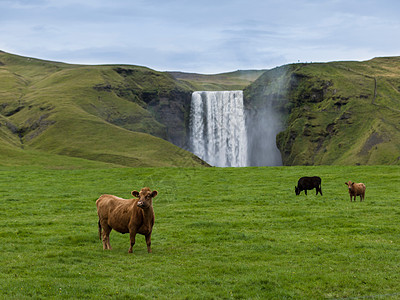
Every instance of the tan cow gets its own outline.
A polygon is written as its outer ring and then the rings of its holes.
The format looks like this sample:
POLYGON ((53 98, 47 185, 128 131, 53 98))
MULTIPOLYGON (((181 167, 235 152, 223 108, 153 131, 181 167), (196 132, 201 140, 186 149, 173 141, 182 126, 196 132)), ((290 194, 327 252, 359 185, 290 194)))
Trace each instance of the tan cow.
POLYGON ((132 248, 135 243, 135 237, 137 233, 145 235, 148 253, 151 253, 151 235, 154 222, 154 212, 152 203, 152 199, 159 193, 156 191, 151 191, 147 186, 139 192, 135 190, 130 193, 139 199, 125 199, 110 195, 101 195, 96 202, 97 210, 99 218, 98 224, 99 232, 99 237, 103 243, 103 249, 111 249, 109 236, 112 229, 116 230, 117 232, 130 234, 130 247, 128 252, 132 254, 132 248))
POLYGON ((356 201, 356 196, 360 196, 360 202, 364 200, 365 196, 365 192, 366 188, 365 184, 361 183, 356 183, 349 181, 344 183, 348 186, 348 188, 351 202, 354 195, 354 201, 356 201))

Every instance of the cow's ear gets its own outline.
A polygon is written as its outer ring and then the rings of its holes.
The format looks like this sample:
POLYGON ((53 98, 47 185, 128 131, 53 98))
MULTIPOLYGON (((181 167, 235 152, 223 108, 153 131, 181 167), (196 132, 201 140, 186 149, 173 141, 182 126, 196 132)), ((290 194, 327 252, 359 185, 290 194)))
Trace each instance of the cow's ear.
POLYGON ((155 190, 154 190, 151 195, 152 197, 153 198, 157 196, 158 192, 155 190))
POLYGON ((139 197, 139 192, 135 190, 130 193, 135 197, 139 197))

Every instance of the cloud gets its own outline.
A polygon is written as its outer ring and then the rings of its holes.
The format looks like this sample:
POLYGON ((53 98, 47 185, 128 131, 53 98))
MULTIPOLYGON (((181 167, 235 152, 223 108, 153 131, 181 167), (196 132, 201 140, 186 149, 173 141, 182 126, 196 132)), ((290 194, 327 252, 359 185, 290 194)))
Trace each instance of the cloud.
POLYGON ((286 63, 302 61, 360 60, 379 56, 400 54, 400 23, 397 14, 400 8, 400 2, 385 0, 366 0, 361 4, 355 0, 334 0, 328 1, 306 0, 238 0, 202 1, 174 0, 170 1, 138 0, 89 0, 82 2, 74 0, 0 0, 0 10, 2 14, 0 21, 0 49, 22 55, 73 63, 118 63, 143 65, 159 70, 176 70, 208 73, 229 71, 238 69, 269 68, 286 63))

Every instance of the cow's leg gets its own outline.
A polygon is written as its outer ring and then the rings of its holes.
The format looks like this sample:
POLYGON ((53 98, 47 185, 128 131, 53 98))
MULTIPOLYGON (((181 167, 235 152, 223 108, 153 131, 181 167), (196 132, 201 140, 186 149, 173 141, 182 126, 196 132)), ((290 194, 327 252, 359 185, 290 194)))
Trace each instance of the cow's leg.
POLYGON ((100 221, 100 220, 99 218, 98 225, 98 229, 99 239, 102 240, 102 236, 101 238, 102 234, 102 229, 100 221))
POLYGON ((134 231, 130 231, 130 247, 128 253, 132 253, 133 251, 133 249, 132 249, 135 243, 136 230, 132 230, 134 231))
POLYGON ((113 249, 112 248, 110 244, 110 234, 112 229, 110 227, 110 230, 107 234, 107 249, 109 250, 113 249))
POLYGON ((153 252, 151 250, 151 233, 147 234, 149 235, 145 235, 146 242, 148 253, 149 253, 153 252))
POLYGON ((110 250, 112 249, 110 245, 110 240, 109 236, 112 229, 111 227, 106 224, 103 224, 102 227, 103 230, 102 235, 103 249, 106 250, 110 250))
POLYGON ((303 190, 305 191, 305 195, 307 195, 307 190, 303 190))

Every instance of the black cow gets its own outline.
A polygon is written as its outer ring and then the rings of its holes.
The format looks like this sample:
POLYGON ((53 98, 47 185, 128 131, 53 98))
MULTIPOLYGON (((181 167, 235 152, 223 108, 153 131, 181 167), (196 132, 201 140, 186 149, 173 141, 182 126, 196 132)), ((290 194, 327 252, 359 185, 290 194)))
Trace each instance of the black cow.
POLYGON ((316 188, 316 195, 318 195, 318 191, 322 197, 321 182, 321 178, 317 176, 312 176, 314 177, 301 177, 298 181, 297 187, 296 185, 295 187, 295 191, 296 195, 299 195, 304 189, 306 196, 307 194, 307 190, 311 190, 315 188, 316 188))

